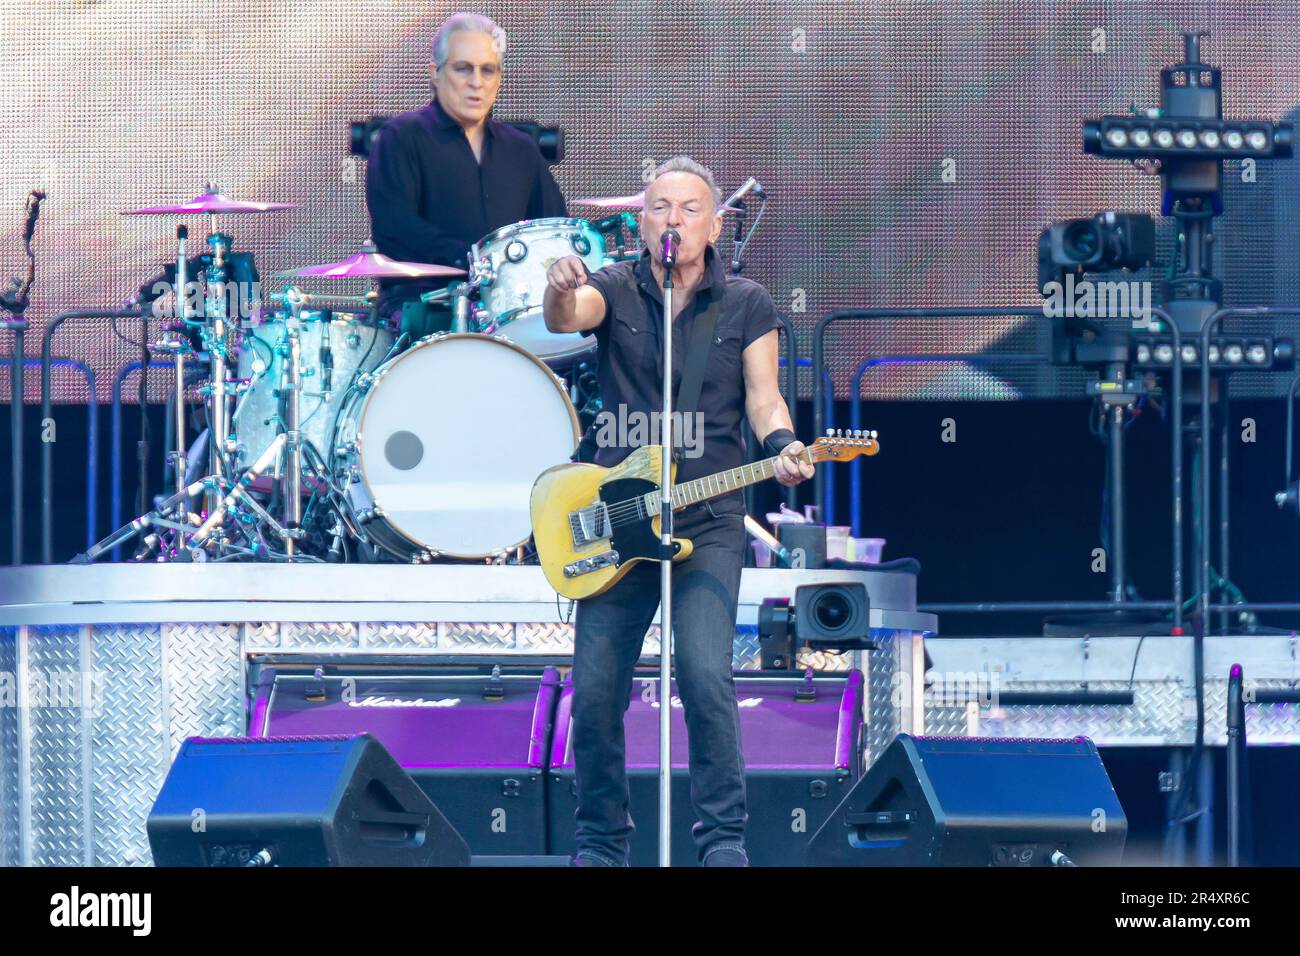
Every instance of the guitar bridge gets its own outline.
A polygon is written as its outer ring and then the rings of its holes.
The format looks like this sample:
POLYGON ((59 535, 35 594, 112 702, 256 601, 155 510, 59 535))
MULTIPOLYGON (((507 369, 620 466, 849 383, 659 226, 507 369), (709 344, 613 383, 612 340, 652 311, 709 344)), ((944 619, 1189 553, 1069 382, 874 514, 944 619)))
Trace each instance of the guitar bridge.
POLYGON ((619 561, 618 551, 611 550, 602 553, 581 559, 564 566, 563 572, 566 578, 570 578, 593 572, 607 567, 616 566, 619 561))
POLYGON ((607 506, 603 501, 570 513, 569 518, 574 547, 582 548, 596 541, 610 537, 610 527, 607 506))

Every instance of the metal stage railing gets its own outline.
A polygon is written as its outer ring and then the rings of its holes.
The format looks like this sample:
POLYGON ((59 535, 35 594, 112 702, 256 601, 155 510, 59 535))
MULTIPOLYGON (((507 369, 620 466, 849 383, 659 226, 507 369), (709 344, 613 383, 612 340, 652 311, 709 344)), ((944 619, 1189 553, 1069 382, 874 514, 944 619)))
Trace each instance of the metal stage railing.
MULTIPOLYGON (((110 526, 115 529, 123 524, 122 436, 123 427, 122 392, 126 379, 134 372, 140 372, 142 362, 136 361, 123 367, 113 381, 110 423, 111 440, 111 465, 110 526)), ((174 370, 173 362, 150 362, 148 368, 174 370)), ((111 549, 114 562, 121 559, 121 546, 111 549)), ((148 502, 143 502, 141 514, 152 508, 148 502)))
MULTIPOLYGON (((846 310, 827 314, 815 326, 813 338, 814 390, 814 433, 821 434, 834 423, 824 408, 824 390, 829 382, 833 409, 833 385, 825 363, 825 332, 831 325, 844 322, 871 322, 889 319, 1018 318, 1034 321, 1049 321, 1041 308, 913 308, 846 310)), ((1173 340, 1173 359, 1171 367, 1171 535, 1173 548, 1171 582, 1172 626, 1181 630, 1183 622, 1183 523, 1181 502, 1183 486, 1182 430, 1182 375, 1181 334, 1167 312, 1155 306, 1150 312, 1165 323, 1173 340)), ((1112 599, 1102 602, 1083 602, 1092 611, 1142 610, 1141 602, 1126 601, 1124 587, 1125 568, 1122 533, 1123 498, 1121 482, 1112 492, 1112 509, 1119 519, 1112 522, 1113 533, 1121 537, 1113 543, 1110 563, 1113 578, 1119 582, 1112 599)), ((868 356, 863 359, 854 377, 853 427, 860 427, 861 382, 867 370, 892 361, 913 360, 995 362, 1004 357, 994 353, 972 353, 968 356, 945 353, 933 356, 913 355, 868 356)), ((814 496, 829 524, 834 514, 833 500, 829 502, 822 468, 814 478, 814 496)), ((1043 602, 1044 613, 1069 613, 1078 609, 1079 602, 1043 602)), ((1005 353, 1013 364, 1031 361, 1030 353, 1005 353)), ((854 484, 855 507, 860 508, 860 484, 854 484)), ((1001 602, 977 605, 997 609, 1001 602)))
MULTIPOLYGON (((55 367, 69 368, 80 373, 86 380, 88 396, 86 495, 86 538, 88 546, 94 543, 97 528, 98 484, 98 454, 99 450, 97 385, 94 370, 83 362, 65 357, 42 357, 41 359, 25 358, 23 365, 30 367, 39 367, 42 377, 42 391, 46 388, 50 370, 55 367)), ((52 450, 55 440, 46 440, 42 433, 42 475, 41 486, 43 506, 47 498, 47 489, 52 489, 52 450), (51 459, 51 465, 46 465, 46 458, 51 459)), ((52 413, 43 410, 42 425, 53 420, 52 413)), ((12 358, 0 359, 0 367, 12 368, 12 358)), ((14 453, 22 463, 21 449, 16 448, 14 453)), ((17 496, 14 503, 20 504, 17 496)))
MULTIPOLYGON (((81 309, 64 312, 55 316, 47 323, 42 337, 41 368, 41 398, 42 420, 52 418, 52 382, 50 373, 53 337, 66 321, 88 319, 139 318, 139 310, 87 310, 81 309)), ((43 442, 41 462, 41 502, 42 542, 41 563, 52 563, 53 515, 53 446, 43 442)), ((90 428, 97 430, 97 393, 92 381, 90 389, 91 421, 90 428)), ((88 540, 93 544, 96 530, 96 511, 87 510, 88 540)), ((91 456, 91 467, 96 470, 90 484, 97 496, 97 457, 91 456)), ((117 436, 111 438, 116 453, 117 436)))

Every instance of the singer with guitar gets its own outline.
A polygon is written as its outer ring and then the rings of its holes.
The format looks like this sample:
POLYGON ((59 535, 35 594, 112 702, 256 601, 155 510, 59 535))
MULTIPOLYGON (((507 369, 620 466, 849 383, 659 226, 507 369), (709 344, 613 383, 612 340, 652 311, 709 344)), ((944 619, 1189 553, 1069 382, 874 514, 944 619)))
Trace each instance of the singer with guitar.
MULTIPOLYGON (((660 336, 663 326, 663 240, 669 229, 679 235, 673 277, 673 369, 678 411, 697 422, 698 447, 683 449, 676 470, 676 483, 744 465, 740 427, 743 414, 771 454, 779 454, 772 473, 782 485, 798 484, 814 474, 803 445, 795 438, 787 408, 778 388, 778 319, 770 295, 753 280, 727 275, 714 244, 723 226, 718 211, 721 194, 709 170, 684 156, 660 165, 646 191, 640 226, 647 250, 639 261, 616 263, 590 274, 577 256, 560 259, 550 267, 543 311, 549 331, 594 333, 604 415, 648 417, 661 408, 660 336)), ((698 821, 693 828, 699 862, 712 866, 745 866, 745 784, 732 665, 738 590, 746 543, 743 496, 739 489, 677 510, 673 535, 691 540, 693 550, 673 567, 676 678, 688 730, 692 804, 698 821)), ((633 822, 629 816, 623 725, 635 664, 660 600, 657 562, 644 560, 629 569, 611 588, 577 603, 575 623, 573 741, 578 793, 576 865, 626 865, 633 822)), ((593 429, 583 446, 594 449, 595 465, 616 466, 634 450, 598 436, 625 437, 628 429, 593 429)))

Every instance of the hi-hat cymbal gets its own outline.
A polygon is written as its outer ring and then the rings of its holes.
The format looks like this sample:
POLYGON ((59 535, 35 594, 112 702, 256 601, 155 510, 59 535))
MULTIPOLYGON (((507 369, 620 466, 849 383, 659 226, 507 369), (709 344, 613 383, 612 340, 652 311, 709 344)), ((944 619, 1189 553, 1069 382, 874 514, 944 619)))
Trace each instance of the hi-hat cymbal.
POLYGON ((293 208, 297 208, 297 204, 244 201, 231 199, 213 187, 209 187, 204 193, 187 202, 144 207, 122 212, 127 215, 190 215, 241 214, 273 212, 293 208))
POLYGON ((377 252, 373 244, 366 243, 358 254, 339 262, 320 264, 277 273, 278 277, 289 278, 402 278, 461 277, 466 275, 466 270, 437 264, 404 262, 392 259, 377 252))
MULTIPOLYGON (((644 209, 645 191, 632 195, 612 197, 587 197, 573 200, 573 204, 605 209, 644 209)), ((716 208, 719 214, 738 211, 735 207, 721 204, 716 208)))

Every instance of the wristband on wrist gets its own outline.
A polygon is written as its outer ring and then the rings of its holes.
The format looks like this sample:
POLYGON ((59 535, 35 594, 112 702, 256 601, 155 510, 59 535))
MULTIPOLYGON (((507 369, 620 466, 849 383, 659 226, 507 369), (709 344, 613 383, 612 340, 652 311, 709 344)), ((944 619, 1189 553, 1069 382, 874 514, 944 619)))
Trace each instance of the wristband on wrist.
POLYGON ((763 441, 764 449, 772 456, 778 455, 790 444, 798 440, 795 433, 788 429, 777 429, 770 433, 763 441))

